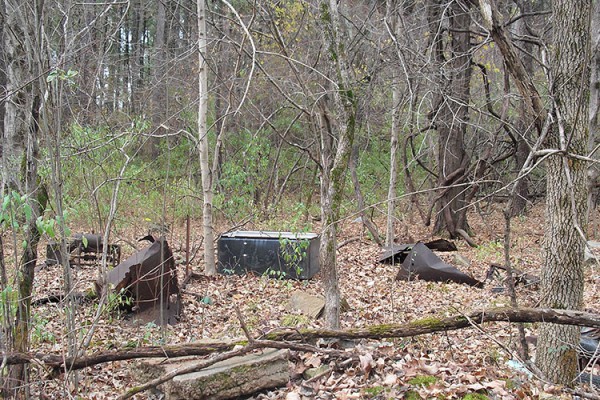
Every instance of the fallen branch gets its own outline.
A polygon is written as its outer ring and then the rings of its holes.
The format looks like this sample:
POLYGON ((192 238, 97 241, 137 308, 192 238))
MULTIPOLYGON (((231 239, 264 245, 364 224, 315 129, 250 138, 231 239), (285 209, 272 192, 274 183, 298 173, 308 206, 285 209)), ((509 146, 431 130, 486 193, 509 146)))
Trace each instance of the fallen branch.
POLYGON ((468 244, 470 246, 474 248, 478 248, 478 246, 475 242, 465 230, 461 229, 456 229, 455 232, 459 234, 468 244))
POLYGON ((361 236, 357 236, 345 240, 342 242, 337 246, 337 250, 339 250, 343 247, 353 242, 361 240, 362 237, 361 236))
MULTIPOLYGON (((375 339, 409 337, 438 332, 461 329, 488 322, 532 323, 542 322, 600 328, 600 315, 580 311, 545 309, 517 308, 497 308, 489 310, 474 312, 470 314, 441 318, 430 317, 404 324, 388 324, 342 330, 312 329, 274 331, 261 338, 261 342, 270 341, 269 347, 274 347, 274 342, 311 342, 320 338, 333 338, 350 340, 357 339, 375 339)), ((10 365, 37 362, 45 365, 58 373, 67 366, 72 370, 76 370, 107 362, 144 358, 196 356, 202 356, 230 351, 237 345, 247 346, 248 339, 239 340, 202 342, 162 346, 141 347, 136 349, 122 349, 100 352, 87 356, 75 358, 51 354, 36 353, 32 354, 16 353, 6 353, 6 363, 10 365)), ((282 348, 296 348, 300 344, 281 343, 282 348)))

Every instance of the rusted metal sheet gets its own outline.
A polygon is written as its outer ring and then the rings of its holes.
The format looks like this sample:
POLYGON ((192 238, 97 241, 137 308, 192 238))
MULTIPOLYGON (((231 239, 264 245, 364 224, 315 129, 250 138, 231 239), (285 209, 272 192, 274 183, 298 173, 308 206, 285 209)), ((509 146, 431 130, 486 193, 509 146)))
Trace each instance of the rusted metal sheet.
MULTIPOLYGON (((94 264, 99 260, 104 249, 103 243, 103 239, 101 235, 85 233, 77 233, 67 241, 67 248, 70 265, 81 265, 85 263, 94 264)), ((47 244, 46 253, 46 258, 45 265, 51 265, 62 264, 62 259, 60 251, 60 243, 55 242, 51 242, 47 244)), ((115 266, 120 262, 121 248, 118 244, 109 244, 107 254, 108 262, 115 266)))
POLYGON ((450 281, 458 283, 471 285, 479 288, 483 287, 483 283, 473 278, 447 263, 443 261, 436 255, 423 243, 417 243, 413 245, 407 245, 397 246, 393 255, 390 255, 384 258, 380 256, 380 262, 389 262, 396 257, 401 260, 400 268, 396 278, 398 280, 409 280, 420 279, 428 281, 445 282, 450 281))
POLYGON ((150 246, 140 250, 132 255, 109 272, 107 280, 115 292, 120 293, 132 298, 135 312, 144 320, 160 323, 175 323, 179 315, 180 310, 179 291, 177 276, 173 255, 168 243, 164 237, 159 237, 150 246))
MULTIPOLYGON (((393 264, 399 264, 403 262, 406 256, 415 245, 414 243, 410 244, 395 244, 390 247, 385 248, 377 262, 393 264)), ((445 239, 437 239, 424 243, 424 245, 431 250, 447 252, 452 251, 456 251, 457 249, 456 245, 452 242, 445 239)))

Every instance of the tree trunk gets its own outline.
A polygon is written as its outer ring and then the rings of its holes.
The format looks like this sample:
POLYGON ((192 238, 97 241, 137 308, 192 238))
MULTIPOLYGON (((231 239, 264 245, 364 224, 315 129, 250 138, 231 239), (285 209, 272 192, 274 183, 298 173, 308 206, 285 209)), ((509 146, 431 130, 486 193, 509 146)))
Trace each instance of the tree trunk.
MULTIPOLYGON (((555 120, 548 137, 548 147, 566 152, 550 156, 547 161, 547 184, 546 207, 547 216, 544 246, 544 265, 541 276, 541 303, 543 307, 577 310, 582 308, 584 283, 583 264, 587 206, 586 163, 572 158, 566 154, 586 155, 588 143, 588 106, 589 84, 590 29, 591 0, 555 0, 552 4, 555 37, 550 60, 551 94, 555 104, 554 114, 555 120)), ((572 386, 577 373, 577 349, 579 342, 579 328, 548 324, 543 324, 540 328, 536 359, 537 366, 549 379, 556 383, 572 386)))
MULTIPOLYGON (((39 180, 37 169, 39 156, 39 126, 41 99, 39 80, 47 66, 39 64, 43 59, 43 53, 35 39, 40 30, 41 9, 39 3, 27 4, 31 9, 24 9, 24 3, 6 0, 4 4, 6 11, 6 24, 7 30, 4 41, 7 57, 7 87, 10 95, 5 112, 5 123, 3 135, 3 187, 4 192, 9 188, 18 192, 25 200, 26 205, 31 209, 31 215, 27 216, 23 231, 24 248, 19 262, 17 276, 18 303, 15 318, 12 347, 17 351, 28 351, 29 347, 31 298, 37 258, 37 247, 40 237, 36 224, 36 219, 46 207, 47 195, 39 180)), ((26 369, 21 366, 9 370, 8 396, 25 396, 28 390, 26 369)))
MULTIPOLYGON (((353 340, 362 339, 378 340, 388 338, 412 337, 421 335, 475 327, 489 322, 532 323, 546 321, 567 326, 600 327, 600 315, 591 313, 566 310, 520 308, 494 308, 441 318, 430 316, 400 324, 387 324, 366 326, 341 330, 321 329, 304 329, 294 330, 284 329, 271 332, 260 338, 255 339, 254 343, 277 342, 283 349, 287 344, 294 348, 295 342, 306 343, 313 342, 320 338, 333 338, 353 340)), ((100 351, 87 355, 69 358, 59 354, 35 353, 6 353, 6 365, 37 363, 40 359, 44 361, 44 365, 55 373, 60 373, 69 365, 73 371, 105 363, 127 360, 167 357, 171 359, 192 356, 207 356, 227 352, 248 342, 246 337, 219 341, 212 340, 208 343, 203 341, 178 344, 132 348, 128 347, 100 351)))
MULTIPOLYGON (((515 157, 516 175, 518 175, 525 163, 531 150, 528 141, 533 135, 531 134, 532 118, 524 103, 519 109, 519 116, 516 124, 518 135, 515 137, 516 141, 515 157)), ((525 176, 515 182, 514 197, 512 200, 512 207, 510 211, 510 216, 513 217, 524 214, 529 200, 529 177, 525 176)), ((534 76, 534 71, 533 58, 531 55, 534 51, 534 45, 524 40, 521 44, 523 51, 521 54, 521 59, 525 70, 529 76, 534 76)), ((523 37, 529 33, 526 24, 526 19, 522 19, 516 22, 516 26, 517 34, 523 37)), ((518 4, 519 9, 522 14, 530 13, 534 11, 531 3, 526 1, 518 4)))
POLYGON ((157 14, 155 18, 156 30, 154 42, 154 58, 152 66, 153 87, 151 100, 152 104, 151 112, 152 118, 153 136, 149 137, 143 148, 143 153, 150 159, 154 159, 158 156, 160 139, 157 135, 164 135, 165 131, 163 124, 168 113, 168 103, 167 84, 166 79, 168 79, 167 69, 166 30, 166 10, 170 2, 167 0, 160 0, 156 2, 157 4, 157 14))
MULTIPOLYGON (((325 44, 333 67, 335 71, 335 85, 332 96, 335 109, 336 132, 334 140, 331 136, 332 132, 325 128, 321 128, 321 152, 323 169, 321 175, 321 209, 323 225, 323 230, 321 236, 320 253, 321 267, 325 292, 325 305, 324 314, 325 324, 329 327, 335 329, 339 327, 340 307, 340 295, 336 263, 337 235, 337 227, 340 219, 342 199, 348 165, 354 137, 356 113, 356 100, 352 89, 349 84, 348 69, 348 63, 337 0, 321 1, 321 19, 324 25, 325 44), (336 142, 334 155, 333 150, 333 140, 336 142)), ((331 123, 326 123, 327 127, 331 127, 331 123)), ((330 122, 327 116, 322 116, 330 122)))
MULTIPOLYGON (((590 87, 589 134, 589 150, 592 151, 600 142, 600 1, 594 2, 591 23, 591 42, 592 50, 590 87)), ((597 187, 600 176, 600 168, 595 165, 590 165, 588 171, 588 185, 589 189, 588 198, 588 221, 590 218, 590 213, 595 207, 597 201, 598 192, 597 187)), ((598 150, 592 155, 598 159, 598 150)))
POLYGON ((362 226, 367 229, 376 243, 380 246, 384 245, 383 241, 382 241, 376 226, 367 212, 367 209, 372 209, 365 206, 365 203, 360 184, 356 168, 358 163, 359 155, 359 150, 357 146, 353 146, 349 162, 349 166, 351 179, 354 189, 357 207, 357 212, 360 217, 362 226))
MULTIPOLYGON (((390 172, 387 203, 387 216, 385 246, 392 246, 395 238, 395 222, 396 218, 395 214, 397 191, 398 165, 399 138, 398 125, 400 93, 398 74, 394 73, 392 80, 392 107, 391 114, 390 141, 390 172)), ((396 32, 399 26, 398 15, 400 11, 395 9, 395 1, 387 0, 388 17, 391 21, 390 26, 394 35, 398 37, 400 32, 396 32)))
MULTIPOLYGON (((449 22, 451 34, 450 60, 446 60, 445 51, 441 37, 437 37, 434 42, 434 53, 436 61, 440 67, 443 75, 439 76, 440 92, 434 121, 438 131, 438 184, 442 191, 437 202, 437 214, 435 222, 434 231, 438 233, 446 230, 452 238, 458 236, 457 231, 461 229, 468 232, 468 226, 466 216, 465 191, 463 187, 455 186, 464 181, 464 172, 469 162, 465 147, 465 136, 469 114, 470 82, 472 73, 470 47, 470 22, 469 5, 466 1, 452 2, 449 8, 449 22)), ((435 1, 431 11, 432 23, 441 24, 441 8, 445 6, 445 2, 435 1)))
POLYGON ((198 74, 199 80, 198 128, 200 164, 203 195, 203 222, 204 244, 205 268, 205 274, 210 275, 216 274, 213 220, 213 193, 212 174, 209 159, 209 148, 207 122, 208 102, 208 73, 206 61, 207 52, 205 0, 197 0, 198 22, 199 70, 198 74))

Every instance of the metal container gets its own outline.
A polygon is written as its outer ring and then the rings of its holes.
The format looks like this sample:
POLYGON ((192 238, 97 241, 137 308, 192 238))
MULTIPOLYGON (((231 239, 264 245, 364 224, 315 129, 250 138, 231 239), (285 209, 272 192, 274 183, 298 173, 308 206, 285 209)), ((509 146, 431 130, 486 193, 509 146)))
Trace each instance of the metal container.
POLYGON ((222 234, 218 242, 218 271, 222 274, 244 274, 250 272, 275 278, 310 279, 320 270, 319 259, 319 250, 320 240, 318 235, 314 233, 302 233, 263 231, 237 231, 222 234))

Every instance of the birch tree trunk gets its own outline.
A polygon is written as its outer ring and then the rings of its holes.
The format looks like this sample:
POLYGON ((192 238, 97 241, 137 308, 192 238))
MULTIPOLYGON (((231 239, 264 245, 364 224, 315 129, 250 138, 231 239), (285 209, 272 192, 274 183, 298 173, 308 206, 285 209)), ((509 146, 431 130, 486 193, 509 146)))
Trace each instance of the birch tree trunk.
MULTIPOLYGON (((588 136, 590 33, 591 0, 554 0, 552 4, 555 37, 550 59, 551 93, 554 103, 554 123, 548 137, 548 147, 561 151, 547 159, 546 229, 543 249, 544 255, 544 265, 541 276, 541 306, 562 309, 579 310, 583 304, 584 275, 583 268, 587 206, 587 164, 570 155, 585 155, 588 147, 588 136)), ((580 338, 578 328, 551 324, 541 324, 535 363, 552 382, 572 386, 578 370, 577 353, 580 338)))
POLYGON ((206 15, 205 0, 197 0, 198 21, 199 73, 198 71, 199 83, 198 122, 198 140, 203 196, 203 222, 204 244, 205 268, 205 274, 210 275, 216 274, 213 220, 213 193, 212 174, 209 159, 209 148, 207 122, 208 102, 208 73, 206 61, 207 50, 206 25, 206 15))

